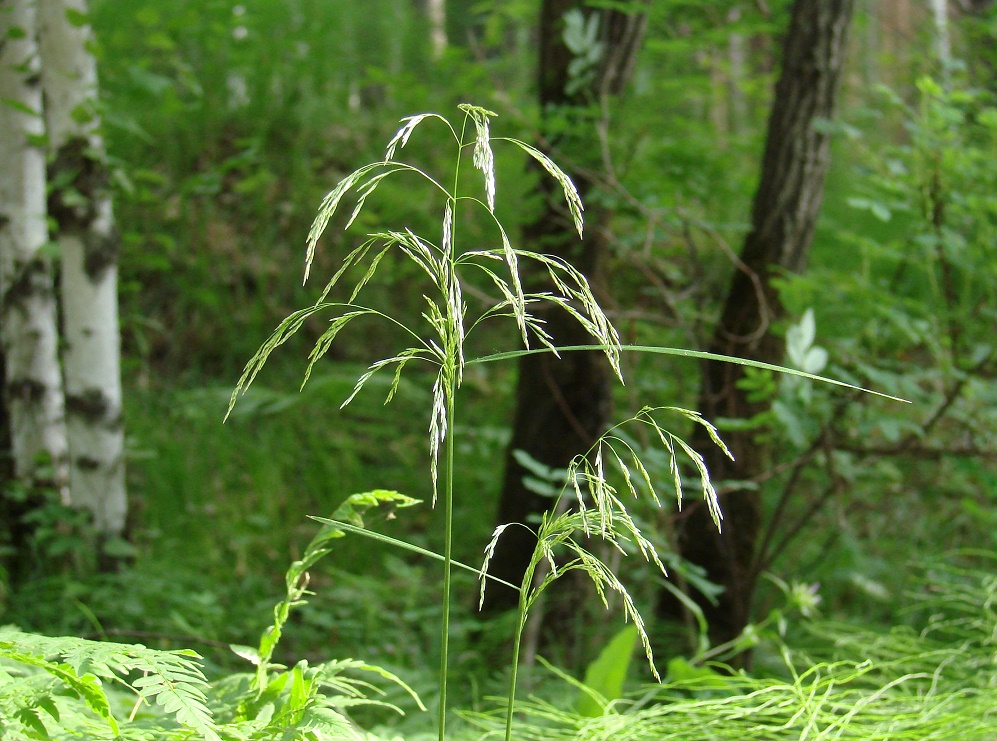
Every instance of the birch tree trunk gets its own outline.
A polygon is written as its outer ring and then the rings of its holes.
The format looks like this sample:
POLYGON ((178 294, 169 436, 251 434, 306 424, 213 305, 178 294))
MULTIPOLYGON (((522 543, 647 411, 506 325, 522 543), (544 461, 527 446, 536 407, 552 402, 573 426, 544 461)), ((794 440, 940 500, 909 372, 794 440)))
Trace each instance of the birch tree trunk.
POLYGON ((124 528, 127 505, 124 476, 120 348, 117 297, 118 236, 114 224, 104 144, 98 130, 96 62, 91 52, 92 31, 86 20, 87 0, 39 0, 42 74, 50 150, 53 154, 49 172, 50 180, 56 186, 49 195, 49 213, 57 223, 61 265, 61 294, 64 334, 63 362, 72 505, 92 512, 95 528, 104 535, 119 535, 124 528))
POLYGON ((446 27, 446 11, 445 0, 427 0, 427 4, 426 8, 430 24, 430 38, 432 51, 434 59, 439 59, 447 49, 448 41, 446 27))
POLYGON ((0 346, 5 363, 4 399, 8 413, 14 476, 32 486, 55 486, 68 502, 64 405, 58 358, 57 314, 50 264, 41 249, 47 242, 44 131, 37 37, 37 17, 34 3, 27 0, 0 0, 0 346))
POLYGON ((951 46, 948 17, 948 0, 931 0, 931 5, 934 23, 934 38, 935 56, 939 64, 942 81, 947 85, 949 80, 952 63, 951 46))
MULTIPOLYGON (((747 45, 745 35, 740 32, 733 32, 728 35, 727 58, 729 70, 728 77, 728 88, 730 99, 730 126, 731 134, 738 136, 744 132, 748 115, 748 106, 744 87, 747 64, 747 45)), ((732 24, 740 20, 740 15, 732 11, 727 18, 732 24)))

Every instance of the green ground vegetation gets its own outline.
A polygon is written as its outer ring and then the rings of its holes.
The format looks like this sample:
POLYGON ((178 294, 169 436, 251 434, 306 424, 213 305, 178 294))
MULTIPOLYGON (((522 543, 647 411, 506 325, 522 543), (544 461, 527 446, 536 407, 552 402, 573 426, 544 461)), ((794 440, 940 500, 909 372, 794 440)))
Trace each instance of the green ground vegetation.
MULTIPOLYGON (((119 567, 99 573, 86 523, 53 502, 33 513, 33 559, 1 597, 0 728, 12 738, 436 738, 440 701, 441 621, 449 621, 449 738, 502 734, 516 616, 479 617, 476 574, 454 569, 451 600, 441 602, 439 561, 308 517, 333 518, 441 555, 448 546, 428 472, 436 370, 408 366, 389 405, 390 374, 376 377, 341 411, 367 364, 396 354, 401 333, 368 325, 342 333, 298 392, 310 349, 329 323, 308 323, 274 355, 222 425, 229 399, 247 361, 287 315, 311 304, 364 234, 406 229, 443 245, 439 195, 403 177, 384 180, 348 232, 344 213, 332 221, 311 266, 316 278, 302 287, 306 235, 324 196, 355 168, 380 159, 402 116, 436 111, 455 121, 461 102, 496 109, 495 131, 530 142, 538 128, 529 33, 536 7, 526 2, 451 3, 450 48, 434 60, 419 4, 395 0, 348 3, 284 0, 92 3, 123 247, 120 278, 131 518, 129 540, 108 545, 119 567)), ((993 329, 997 324, 997 104, 980 71, 994 60, 968 43, 995 21, 965 30, 967 60, 943 71, 889 39, 873 46, 875 16, 860 14, 842 118, 835 122, 834 162, 810 268, 780 285, 788 312, 786 365, 903 397, 910 405, 759 370, 745 381, 773 410, 753 421, 712 420, 720 427, 747 423, 780 454, 768 504, 784 526, 765 541, 773 560, 759 590, 755 622, 734 646, 708 646, 701 626, 658 625, 651 617, 662 579, 633 551, 613 565, 646 623, 662 683, 632 657, 638 639, 595 597, 577 617, 583 646, 554 646, 521 670, 514 739, 988 739, 997 729, 997 476, 993 463, 997 413, 993 329), (721 663, 749 647, 755 655, 751 672, 729 673, 721 663), (826 457, 817 442, 829 430, 838 444, 826 457)), ((718 16, 713 4, 657 3, 633 86, 612 111, 605 156, 613 168, 594 197, 614 207, 611 283, 604 305, 624 344, 702 347, 748 218, 785 1, 718 16), (754 55, 737 71, 726 56, 731 34, 742 35, 754 55)), ((452 559, 479 569, 491 533, 513 403, 512 363, 466 365, 454 434, 452 559)), ((698 370, 689 358, 623 352, 616 415, 623 420, 648 405, 690 407, 697 396, 698 370)), ((363 299, 387 314, 420 323, 426 305, 420 265, 391 253, 381 261, 363 299)), ((538 206, 523 151, 505 151, 495 159, 497 213, 512 237, 538 206)), ((662 510, 643 500, 626 506, 670 572, 695 583, 699 575, 673 557, 668 538, 675 502, 662 495, 662 510)), ((404 148, 405 159, 428 172, 453 172, 446 128, 425 126, 404 148)), ((468 337, 468 358, 516 348, 521 333, 513 321, 468 337)), ((655 479, 670 480, 670 460, 641 429, 620 434, 655 479)), ((494 223, 475 212, 457 219, 459 244, 494 248, 494 223)), ((556 487, 559 473, 536 469, 538 486, 556 487)), ((682 471, 690 497, 699 478, 691 465, 682 471)), ((679 414, 669 429, 684 435, 693 422, 679 414)), ((482 177, 467 161, 465 180, 482 177)))

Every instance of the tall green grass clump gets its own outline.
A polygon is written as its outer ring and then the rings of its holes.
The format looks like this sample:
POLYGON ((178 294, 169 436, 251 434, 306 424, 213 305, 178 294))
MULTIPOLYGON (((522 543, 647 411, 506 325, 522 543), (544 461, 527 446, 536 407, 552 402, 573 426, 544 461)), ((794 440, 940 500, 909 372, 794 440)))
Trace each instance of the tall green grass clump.
MULTIPOLYGON (((583 348, 559 348, 535 310, 550 304, 570 314, 592 337, 593 345, 583 349, 602 351, 621 383, 619 336, 595 298, 586 277, 562 258, 515 247, 496 213, 496 182, 493 143, 511 146, 537 161, 559 184, 576 232, 583 234, 583 204, 568 174, 535 147, 515 139, 492 137, 489 127, 493 112, 471 105, 460 105, 463 118, 457 127, 444 117, 433 113, 408 117, 387 146, 384 159, 361 167, 342 180, 324 199, 306 241, 305 280, 309 278, 319 239, 350 194, 353 206, 344 228, 355 222, 366 203, 387 177, 412 176, 440 196, 440 235, 437 242, 404 228, 369 233, 328 281, 315 304, 288 315, 249 362, 232 396, 231 405, 250 386, 271 353, 295 334, 311 316, 329 314, 328 325, 309 354, 302 386, 345 328, 356 321, 372 318, 391 325, 409 344, 391 356, 371 362, 341 406, 349 404, 376 373, 391 372, 392 380, 384 403, 390 402, 409 363, 424 363, 436 370, 428 433, 433 506, 442 503, 443 554, 427 554, 422 549, 333 520, 322 520, 327 526, 342 527, 443 560, 438 738, 445 739, 452 569, 456 564, 452 558, 455 451, 453 431, 459 411, 459 393, 468 363, 487 362, 538 351, 555 353, 583 348), (397 252, 414 264, 425 280, 424 309, 419 317, 395 316, 360 301, 362 294, 387 256, 397 252), (397 158, 419 125, 431 122, 443 126, 452 138, 455 153, 453 170, 442 178, 397 158), (477 358, 467 358, 468 337, 487 322, 499 319, 514 323, 523 349, 477 358), (492 225, 494 246, 466 248, 459 242, 458 227, 465 215, 482 217, 492 225), (464 296, 468 284, 479 286, 475 293, 493 297, 486 308, 472 315, 464 296), (520 265, 527 265, 547 278, 547 290, 526 290, 520 265), (483 180, 470 195, 465 187, 467 156, 483 180), (332 300, 333 292, 349 273, 353 284, 343 300, 332 300)), ((505 734, 511 736, 519 642, 529 611, 542 591, 565 572, 581 570, 590 577, 604 603, 607 589, 619 593, 627 617, 635 623, 653 670, 651 648, 641 618, 623 584, 586 544, 593 537, 623 552, 633 548, 663 572, 660 558, 629 514, 622 494, 610 481, 620 481, 623 493, 656 496, 654 483, 633 448, 611 431, 571 466, 562 498, 537 529, 538 543, 529 572, 518 588, 521 594, 505 734)), ((644 408, 632 422, 651 425, 671 456, 675 487, 682 486, 675 454, 685 452, 700 470, 704 492, 718 526, 721 514, 701 456, 655 422, 656 409, 644 408)), ((487 546, 485 566, 478 572, 484 589, 488 561, 504 525, 487 546)), ((707 428, 721 446, 712 426, 693 412, 679 411, 707 428)))
MULTIPOLYGON (((753 676, 708 663, 695 666, 675 658, 662 682, 614 699, 599 696, 590 688, 581 688, 597 698, 601 711, 592 717, 534 697, 516 707, 522 717, 516 737, 530 741, 681 741, 832 741, 989 741, 997 736, 997 553, 962 552, 925 566, 910 597, 914 614, 910 624, 884 629, 819 619, 806 626, 814 645, 807 651, 782 644, 783 676, 753 676)), ((464 714, 487 738, 501 734, 504 712, 464 714)), ((578 681, 551 667, 554 673, 577 687, 578 681)))

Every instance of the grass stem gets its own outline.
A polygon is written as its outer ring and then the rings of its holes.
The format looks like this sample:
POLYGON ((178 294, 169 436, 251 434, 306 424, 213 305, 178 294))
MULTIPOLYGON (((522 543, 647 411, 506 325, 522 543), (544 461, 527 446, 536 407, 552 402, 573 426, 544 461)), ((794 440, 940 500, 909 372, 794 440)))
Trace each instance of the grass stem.
POLYGON ((445 444, 444 473, 444 518, 445 522, 444 543, 441 643, 440 676, 439 741, 445 741, 445 729, 447 705, 448 655, 452 552, 452 526, 454 459, 454 430, 455 414, 453 389, 451 385, 447 392, 446 403, 447 434, 445 444))
POLYGON ((520 603, 520 621, 514 639, 513 654, 510 669, 510 680, 507 703, 505 735, 505 741, 511 741, 511 737, 513 720, 515 697, 518 678, 519 659, 520 653, 522 635, 525 624, 525 616, 523 613, 523 604, 524 598, 521 594, 520 603))
POLYGON ((529 606, 530 590, 534 576, 536 555, 528 567, 521 585, 518 610, 518 623, 514 638, 514 642, 510 670, 510 681, 507 702, 505 741, 511 741, 512 726, 520 660, 522 636, 526 625, 529 606))

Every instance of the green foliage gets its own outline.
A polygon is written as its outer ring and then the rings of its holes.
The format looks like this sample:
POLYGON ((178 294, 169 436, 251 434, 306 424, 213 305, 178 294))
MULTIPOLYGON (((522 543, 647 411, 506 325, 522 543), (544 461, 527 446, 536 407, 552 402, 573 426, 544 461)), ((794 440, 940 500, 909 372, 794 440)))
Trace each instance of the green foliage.
MULTIPOLYGON (((826 653, 816 657, 784 645, 781 650, 785 677, 757 677, 742 673, 721 675, 708 666, 697 666, 681 659, 670 662, 666 681, 631 694, 630 699, 605 705, 605 712, 591 718, 535 697, 516 706, 526 719, 519 725, 517 737, 527 739, 719 739, 897 739, 982 741, 991 737, 996 723, 997 693, 990 668, 994 649, 994 554, 966 553, 927 567, 917 592, 925 610, 920 624, 880 633, 865 627, 820 621, 808 626, 826 653)), ((499 721, 495 714, 468 714, 483 731, 495 733, 499 721)))
MULTIPOLYGON (((522 1, 449 3, 451 49, 433 64, 421 12, 408 0, 344 3, 286 0, 229 3, 96 0, 92 13, 100 48, 105 130, 116 165, 116 210, 123 232, 122 313, 128 375, 129 472, 137 506, 131 561, 114 574, 86 575, 92 553, 85 524, 53 500, 30 515, 34 553, 56 569, 29 567, 31 580, 4 594, 4 620, 38 631, 112 637, 128 634, 160 649, 194 644, 207 658, 200 670, 217 680, 202 688, 216 732, 227 738, 365 737, 355 721, 385 737, 424 738, 429 719, 382 717, 357 705, 374 697, 356 676, 388 680, 382 701, 413 710, 417 701, 370 664, 331 656, 365 656, 434 701, 442 604, 425 596, 438 587, 444 535, 432 512, 410 507, 403 518, 377 521, 377 538, 336 538, 336 569, 322 568, 299 549, 312 536, 305 514, 330 514, 344 497, 373 483, 430 500, 433 486, 419 474, 436 365, 397 354, 406 330, 373 326, 375 307, 441 347, 433 309, 421 296, 442 283, 439 190, 412 188, 417 173, 379 161, 358 184, 364 205, 353 226, 378 237, 349 269, 365 308, 339 307, 338 326, 304 323, 284 349, 305 354, 326 329, 326 355, 308 360, 311 377, 299 396, 276 357, 241 400, 223 433, 216 426, 231 389, 221 387, 278 319, 315 298, 284 280, 327 184, 382 154, 387 122, 406 110, 439 110, 469 90, 499 90, 487 102, 528 139, 538 114, 531 105, 534 4, 522 1), (277 595, 307 587, 274 613, 265 682, 256 670, 231 675, 235 657, 223 645, 254 643, 258 620, 277 595), (349 396, 372 357, 401 358, 371 376, 334 423, 327 411, 349 396), (383 553, 400 541, 421 557, 410 563, 383 553)), ((913 400, 913 406, 854 401, 802 379, 749 369, 743 383, 774 411, 747 421, 711 420, 750 427, 781 454, 770 462, 788 506, 776 535, 807 532, 786 547, 758 594, 759 619, 732 645, 700 643, 680 658, 659 624, 646 626, 656 652, 668 660, 664 683, 585 720, 575 713, 576 684, 532 686, 520 737, 703 738, 987 738, 995 700, 979 680, 991 675, 992 587, 973 570, 941 563, 903 600, 912 578, 896 563, 956 544, 997 547, 997 483, 991 462, 997 404, 993 383, 994 107, 992 92, 968 83, 957 64, 948 85, 891 68, 906 53, 875 19, 863 19, 845 97, 853 107, 847 125, 826 122, 836 136, 835 167, 810 271, 783 284, 789 365, 821 374, 814 350, 827 349, 828 373, 913 400), (829 621, 802 632, 798 618, 818 578, 829 621), (713 663, 755 648, 755 674, 731 676, 713 663), (794 528, 826 486, 833 491, 806 531, 794 528), (878 76, 896 84, 871 96, 855 81, 878 76)), ((599 122, 598 185, 587 198, 611 207, 611 308, 626 343, 702 346, 749 208, 785 1, 735 5, 670 0, 650 4, 648 36, 630 92, 599 122)), ((0 669, 5 737, 111 738, 113 718, 124 738, 203 738, 158 703, 135 704, 136 671, 86 678, 61 656, 12 645, 0 669)), ((523 332, 511 307, 512 326, 473 334, 464 363, 460 419, 447 430, 462 464, 455 472, 453 565, 475 563, 491 528, 490 510, 507 429, 509 379, 495 350, 523 332)), ((451 205, 459 244, 493 249, 460 275, 471 319, 482 310, 478 292, 502 301, 502 286, 519 300, 505 251, 532 207, 533 178, 521 176, 526 147, 493 163, 505 235, 497 231, 489 209, 451 205)), ((495 661, 515 616, 481 624, 470 613, 474 581, 455 573, 449 704, 473 710, 508 683, 495 661)), ((674 512, 659 513, 626 446, 604 456, 606 479, 628 513, 673 576, 707 592, 710 583, 667 551, 674 512)), ((691 404, 697 377, 685 351, 626 352, 620 405, 691 404)), ((651 478, 689 486, 699 475, 650 434, 617 432, 651 478)), ((427 119, 404 149, 406 159, 450 187, 449 131, 427 119)), ((331 276, 352 250, 334 219, 313 259, 312 272, 331 276)), ((629 571, 613 571, 642 611, 658 581, 629 571)), ((578 78, 596 46, 590 30, 574 21, 578 78)), ((555 501, 568 473, 538 467, 532 473, 555 501)), ((588 553, 588 519, 562 523, 588 553)), ((988 84, 987 50, 981 45, 969 65, 988 84)), ((242 655, 259 657, 266 636, 242 655)), ((638 548, 633 539, 617 542, 631 556, 638 548)), ((558 570, 573 557, 553 550, 558 570)), ((478 737, 451 724, 453 737, 478 737)), ((603 646, 605 630, 584 637, 603 646)), ((446 298, 434 306, 448 322, 446 298)))
POLYGON ((596 659, 587 667, 583 681, 584 689, 580 692, 576 706, 578 714, 587 717, 597 717, 605 712, 607 704, 623 697, 623 689, 638 637, 637 626, 627 626, 613 637, 604 647, 596 659))
MULTIPOLYGON (((835 621, 816 620, 795 641, 811 644, 806 648, 780 647, 783 677, 722 673, 698 660, 672 659, 664 681, 624 696, 618 691, 638 633, 633 625, 617 635, 587 672, 584 684, 544 662, 555 676, 598 700, 597 713, 574 707, 577 696, 567 696, 563 707, 532 697, 515 705, 523 717, 515 737, 531 739, 659 738, 698 739, 705 731, 720 739, 845 738, 983 741, 993 733, 997 696, 990 680, 997 619, 993 553, 965 552, 920 567, 914 586, 913 624, 882 631, 835 621)), ((0 725, 8 738, 235 739, 371 739, 347 717, 364 704, 382 705, 384 701, 369 698, 372 686, 347 674, 359 672, 399 683, 395 674, 356 660, 328 661, 312 667, 304 660, 288 670, 271 666, 265 690, 259 691, 252 674, 232 674, 208 685, 193 651, 158 651, 143 646, 40 636, 8 628, 0 632, 0 725)), ((497 714, 465 712, 461 715, 486 734, 497 733, 497 714)), ((318 555, 329 529, 318 534, 311 555, 318 555)), ((357 498, 368 503, 381 497, 375 492, 357 498)), ((456 738, 479 737, 466 730, 456 738)))
POLYGON ((39 669, 51 676, 50 682, 39 682, 37 674, 4 672, 4 696, 10 704, 4 708, 3 722, 15 733, 33 731, 41 738, 51 738, 40 712, 45 711, 49 723, 71 729, 88 730, 98 737, 110 738, 121 735, 121 729, 111 710, 111 705, 100 680, 119 682, 134 693, 138 704, 150 704, 153 700, 166 715, 210 741, 218 741, 217 727, 212 721, 205 694, 208 685, 197 661, 200 657, 192 650, 160 651, 142 646, 90 641, 71 637, 50 638, 6 628, 0 635, 0 656, 21 665, 39 669), (60 684, 74 697, 80 700, 107 725, 102 732, 90 727, 84 715, 61 712, 56 703, 60 684))
MULTIPOLYGON (((368 697, 371 692, 381 692, 373 684, 348 676, 361 671, 400 686, 424 710, 418 696, 391 671, 360 661, 349 659, 327 661, 311 667, 304 659, 287 669, 270 661, 292 609, 306 604, 308 569, 329 552, 332 541, 345 535, 342 530, 326 524, 287 571, 285 597, 274 609, 274 622, 262 634, 258 649, 235 645, 232 650, 258 667, 254 675, 231 674, 212 685, 205 680, 198 654, 191 650, 163 651, 144 646, 92 641, 73 637, 51 638, 6 627, 0 633, 0 658, 19 666, 15 671, 0 666, 0 726, 12 737, 42 738, 137 738, 184 739, 192 736, 212 741, 224 738, 364 739, 365 735, 344 714, 346 710, 368 704, 402 711, 390 703, 368 697), (125 721, 116 716, 112 706, 121 704, 120 692, 108 694, 101 680, 119 685, 134 695, 135 704, 125 721), (103 723, 97 725, 83 712, 86 708, 103 723)), ((350 496, 336 512, 336 517, 362 527, 362 513, 375 506, 406 507, 418 502, 395 492, 378 490, 350 496)))
MULTIPOLYGON (((98 0, 92 10, 100 63, 104 126, 115 167, 116 206, 123 242, 121 269, 123 340, 135 366, 218 376, 233 373, 256 347, 249 339, 307 298, 305 292, 282 280, 281 267, 299 259, 298 239, 327 183, 375 154, 386 131, 381 123, 432 98, 450 98, 432 85, 462 75, 432 63, 424 13, 403 0, 374 0, 363 5, 291 0, 232 3, 180 0, 167 8, 152 0, 138 0, 127 7, 98 0), (216 322, 220 315, 229 317, 223 327, 216 322)), ((425 226, 420 204, 411 201, 403 210, 410 225, 425 226)), ((383 217, 372 209, 367 218, 375 225, 383 217)), ((404 197, 404 189, 391 187, 388 192, 404 197)), ((419 152, 433 160, 432 147, 419 152)))
MULTIPOLYGON (((995 102, 993 92, 971 85, 960 73, 945 86, 925 76, 918 80, 912 103, 891 89, 880 88, 876 115, 881 130, 853 134, 839 166, 843 192, 821 231, 827 236, 807 274, 784 281, 780 296, 798 317, 812 306, 819 334, 815 342, 828 350, 830 371, 847 379, 865 378, 914 402, 907 406, 835 401, 821 386, 781 388, 766 432, 787 443, 797 456, 824 444, 835 451, 824 465, 810 468, 811 486, 830 486, 836 477, 847 496, 815 519, 814 532, 827 532, 821 543, 811 540, 794 545, 792 561, 814 565, 806 579, 820 579, 829 598, 847 604, 866 596, 879 612, 904 588, 899 572, 888 565, 899 559, 912 559, 939 544, 990 546, 990 517, 982 514, 995 501, 989 467, 997 421, 992 412, 995 397, 993 336, 997 217, 992 161, 997 131, 990 121, 995 102)), ((789 329, 786 340, 804 338, 789 329)))

